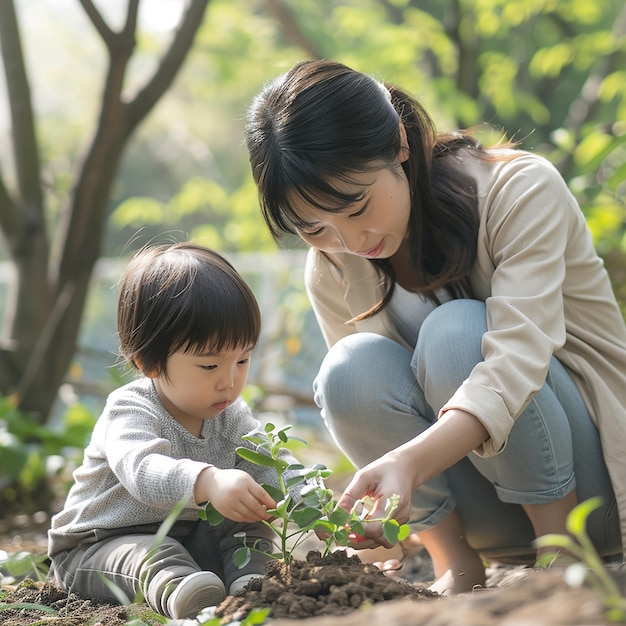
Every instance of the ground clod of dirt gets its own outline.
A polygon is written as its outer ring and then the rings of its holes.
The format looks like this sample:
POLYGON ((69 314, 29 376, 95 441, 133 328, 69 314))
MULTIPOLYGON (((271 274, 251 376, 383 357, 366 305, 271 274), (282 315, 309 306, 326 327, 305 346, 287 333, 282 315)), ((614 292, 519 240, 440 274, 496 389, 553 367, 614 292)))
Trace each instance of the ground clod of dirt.
POLYGON ((245 589, 232 596, 227 597, 217 608, 216 615, 225 618, 226 623, 244 618, 254 608, 271 608, 270 617, 302 618, 324 615, 341 615, 382 602, 399 599, 412 600, 436 600, 441 596, 421 585, 416 585, 388 577, 374 565, 364 563, 356 556, 349 556, 343 551, 337 551, 323 558, 319 552, 310 551, 304 560, 294 560, 290 565, 277 561, 268 562, 265 577, 252 580, 245 589))

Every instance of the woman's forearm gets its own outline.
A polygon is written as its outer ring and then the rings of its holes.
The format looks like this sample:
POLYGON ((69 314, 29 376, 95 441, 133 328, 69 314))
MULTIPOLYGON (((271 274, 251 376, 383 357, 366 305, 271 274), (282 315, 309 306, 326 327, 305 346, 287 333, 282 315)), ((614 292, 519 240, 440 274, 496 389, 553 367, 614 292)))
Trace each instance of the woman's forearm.
POLYGON ((415 477, 414 489, 429 479, 444 471, 466 456, 488 438, 488 432, 482 424, 474 415, 459 409, 450 409, 434 424, 415 438, 393 450, 390 454, 397 455, 408 464, 407 470, 415 477))

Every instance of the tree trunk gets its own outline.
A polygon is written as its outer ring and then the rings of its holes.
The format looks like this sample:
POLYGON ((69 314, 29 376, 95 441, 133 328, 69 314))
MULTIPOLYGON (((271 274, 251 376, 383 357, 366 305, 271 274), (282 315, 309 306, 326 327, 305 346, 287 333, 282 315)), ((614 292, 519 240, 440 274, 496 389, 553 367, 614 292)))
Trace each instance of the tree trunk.
POLYGON ((190 0, 170 45, 152 76, 132 100, 125 101, 122 93, 127 66, 134 50, 139 0, 129 0, 125 25, 120 32, 113 32, 104 21, 91 0, 79 0, 108 49, 109 59, 98 124, 83 161, 78 167, 72 195, 57 233, 62 258, 55 264, 48 260, 49 238, 44 229, 44 208, 39 179, 38 153, 30 102, 30 93, 19 40, 19 31, 12 0, 3 0, 0 4, 0 35, 10 97, 18 188, 12 195, 0 175, 0 225, 8 242, 16 279, 9 300, 4 334, 8 338, 0 347, 0 392, 6 395, 13 394, 19 409, 33 413, 40 423, 48 422, 59 388, 75 353, 84 309, 94 267, 100 256, 105 232, 111 188, 124 150, 133 132, 171 85, 190 49, 210 0, 190 0))

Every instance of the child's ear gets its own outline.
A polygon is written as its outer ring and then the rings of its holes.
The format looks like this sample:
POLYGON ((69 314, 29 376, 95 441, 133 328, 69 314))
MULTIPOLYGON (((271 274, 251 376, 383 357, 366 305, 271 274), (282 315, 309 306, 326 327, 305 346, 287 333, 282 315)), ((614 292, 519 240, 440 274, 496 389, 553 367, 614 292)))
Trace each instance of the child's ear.
POLYGON ((400 121, 400 131, 401 147, 398 156, 400 163, 405 162, 409 157, 409 148, 407 136, 406 129, 402 121, 400 121))
POLYGON ((135 357, 134 362, 135 367, 145 376, 149 378, 156 378, 158 374, 157 374, 156 370, 147 371, 143 363, 140 359, 136 358, 135 357))

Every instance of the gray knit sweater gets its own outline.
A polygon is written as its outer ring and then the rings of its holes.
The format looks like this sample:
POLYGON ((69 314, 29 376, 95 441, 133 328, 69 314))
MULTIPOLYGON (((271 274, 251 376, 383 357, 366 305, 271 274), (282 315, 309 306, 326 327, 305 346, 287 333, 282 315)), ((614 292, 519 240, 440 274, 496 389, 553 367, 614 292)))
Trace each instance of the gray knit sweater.
MULTIPOLYGON (((248 472, 258 482, 278 486, 277 474, 273 468, 258 466, 243 460, 235 452, 236 447, 245 446, 255 449, 254 443, 242 442, 241 437, 259 428, 260 424, 244 401, 239 399, 218 416, 204 421, 200 437, 193 436, 169 414, 162 404, 150 378, 140 378, 111 393, 104 409, 96 424, 82 464, 74 473, 74 484, 71 488, 62 511, 53 517, 48 535, 50 556, 73 548, 80 542, 91 543, 98 540, 98 531, 137 525, 162 522, 177 503, 184 499, 186 504, 178 520, 196 520, 199 507, 194 501, 194 487, 199 473, 210 465, 223 469, 237 468, 248 472)), ((290 463, 298 462, 287 450, 283 450, 280 457, 290 463)))

